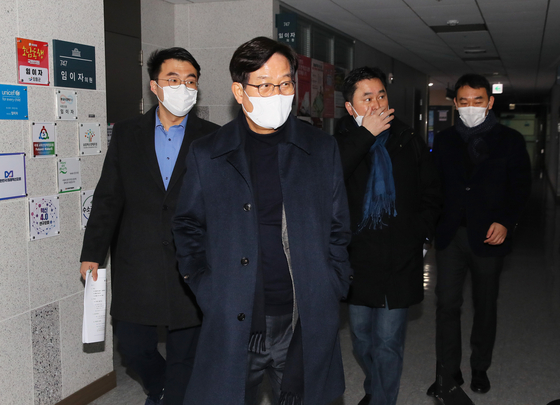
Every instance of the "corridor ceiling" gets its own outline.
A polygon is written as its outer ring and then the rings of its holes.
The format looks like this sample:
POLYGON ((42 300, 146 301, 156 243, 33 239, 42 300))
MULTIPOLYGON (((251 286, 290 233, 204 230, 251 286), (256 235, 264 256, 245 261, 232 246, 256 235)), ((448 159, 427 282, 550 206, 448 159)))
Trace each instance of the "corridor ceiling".
POLYGON ((460 75, 470 72, 486 75, 491 83, 502 83, 506 94, 513 100, 532 99, 536 101, 547 94, 555 82, 560 62, 560 0, 284 0, 283 3, 429 75, 434 88, 452 87, 460 75))

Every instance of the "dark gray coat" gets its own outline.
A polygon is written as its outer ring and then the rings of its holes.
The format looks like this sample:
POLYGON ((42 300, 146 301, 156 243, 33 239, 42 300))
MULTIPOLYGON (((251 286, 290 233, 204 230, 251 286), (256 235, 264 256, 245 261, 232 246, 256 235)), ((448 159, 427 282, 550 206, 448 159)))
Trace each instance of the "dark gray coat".
POLYGON ((171 223, 185 170, 185 159, 190 144, 193 140, 217 129, 217 125, 201 119, 192 112, 188 118, 183 143, 167 190, 165 190, 155 151, 155 107, 143 115, 114 125, 112 139, 104 163, 102 173, 94 194, 91 214, 87 226, 80 260, 104 263, 111 245, 112 293, 111 314, 115 319, 147 325, 167 325, 172 329, 200 325, 200 316, 191 293, 182 281, 177 269, 174 241, 171 229, 171 223))
MULTIPOLYGON (((187 159, 188 168, 174 221, 174 229, 180 271, 196 296, 204 317, 194 368, 185 399, 186 405, 239 405, 244 403, 244 392, 259 246, 257 217, 249 167, 244 146, 245 133, 239 120, 246 118, 241 113, 238 118, 211 135, 193 143, 187 159)), ((302 328, 304 359, 305 405, 325 405, 344 393, 344 380, 338 334, 339 320, 339 300, 347 294, 351 273, 346 247, 350 238, 347 202, 338 150, 335 139, 291 116, 286 125, 287 142, 279 144, 278 158, 289 245, 289 253, 298 312, 302 328)))

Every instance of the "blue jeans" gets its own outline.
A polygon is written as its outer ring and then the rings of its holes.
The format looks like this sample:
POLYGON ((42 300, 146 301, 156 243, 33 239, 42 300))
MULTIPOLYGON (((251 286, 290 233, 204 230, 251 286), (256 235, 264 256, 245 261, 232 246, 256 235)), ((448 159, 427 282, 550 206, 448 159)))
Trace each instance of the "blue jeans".
POLYGON ((389 309, 386 301, 386 306, 382 308, 372 308, 365 306, 349 305, 350 325, 352 336, 354 353, 358 359, 366 377, 364 383, 365 392, 373 397, 368 405, 396 405, 403 363, 403 357, 407 320, 408 308, 400 309, 389 309))

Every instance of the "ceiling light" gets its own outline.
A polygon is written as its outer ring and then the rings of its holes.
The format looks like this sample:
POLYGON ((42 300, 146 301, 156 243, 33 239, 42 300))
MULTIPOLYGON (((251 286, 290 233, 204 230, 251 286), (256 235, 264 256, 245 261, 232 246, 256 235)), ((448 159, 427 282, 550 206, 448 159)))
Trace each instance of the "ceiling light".
POLYGON ((433 83, 431 82, 429 83, 428 84, 429 87, 433 86, 433 83))
POLYGON ((457 20, 448 20, 447 23, 448 26, 453 26, 451 27, 458 25, 459 23, 459 21, 457 20))

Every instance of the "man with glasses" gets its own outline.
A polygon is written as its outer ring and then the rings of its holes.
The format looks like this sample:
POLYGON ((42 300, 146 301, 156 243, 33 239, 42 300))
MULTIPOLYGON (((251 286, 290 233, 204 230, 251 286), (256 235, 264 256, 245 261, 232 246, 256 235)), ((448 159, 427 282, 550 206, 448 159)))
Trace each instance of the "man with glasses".
POLYGON ((113 318, 119 349, 125 364, 139 376, 148 395, 146 405, 162 404, 169 405, 182 404, 186 387, 192 370, 201 321, 199 310, 189 289, 182 281, 178 271, 171 222, 185 171, 185 157, 192 141, 217 129, 217 125, 199 118, 191 110, 196 101, 200 66, 189 52, 181 47, 154 51, 148 62, 151 89, 158 98, 158 104, 144 115, 116 124, 100 178, 94 194, 91 215, 86 229, 81 257, 81 273, 84 280, 89 269, 95 281, 99 264, 105 262, 107 252, 111 247, 112 293, 111 314, 113 318), (167 333, 166 360, 158 351, 158 326, 164 326, 167 333))
POLYGON ((180 272, 195 294, 204 317, 191 383, 187 389, 184 403, 188 405, 257 405, 259 387, 266 371, 271 384, 273 404, 328 404, 343 393, 344 381, 338 335, 340 299, 346 296, 351 277, 346 247, 350 238, 348 209, 339 154, 335 140, 321 131, 298 120, 290 113, 295 90, 294 83, 298 57, 290 47, 264 37, 258 37, 243 44, 235 52, 230 63, 233 95, 241 107, 238 117, 213 134, 194 143, 187 158, 187 170, 174 221, 174 230, 180 272))

